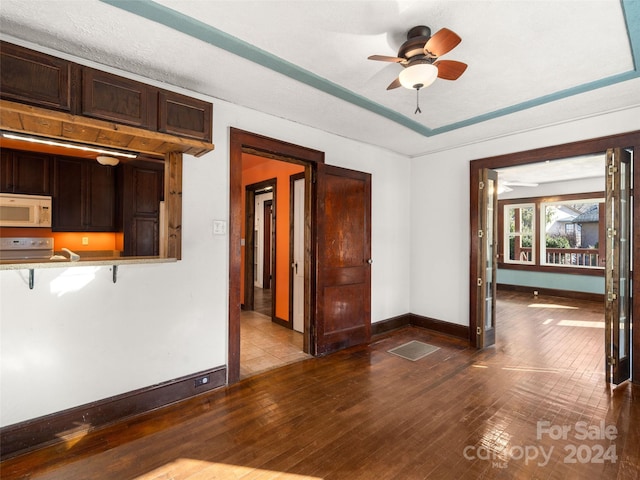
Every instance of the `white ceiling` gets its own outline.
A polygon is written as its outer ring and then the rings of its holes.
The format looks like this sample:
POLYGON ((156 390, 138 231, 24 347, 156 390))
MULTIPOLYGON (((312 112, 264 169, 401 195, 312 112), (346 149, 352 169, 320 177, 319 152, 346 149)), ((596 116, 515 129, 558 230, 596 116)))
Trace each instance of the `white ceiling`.
POLYGON ((509 0, 357 1, 303 0, 292 1, 118 0, 2 0, 0 11, 2 39, 60 52, 163 82, 407 155, 415 156, 467 143, 640 106, 640 2, 633 0, 509 0), (419 93, 422 114, 414 115, 416 92, 402 88, 385 90, 403 67, 399 65, 366 60, 372 54, 395 56, 410 27, 427 24, 434 33, 445 26, 460 35, 463 42, 442 58, 467 62, 468 70, 456 81, 439 80, 419 93))
POLYGON ((598 155, 588 155, 541 162, 496 169, 501 182, 520 184, 518 183, 543 184, 557 182, 579 180, 595 178, 604 178, 605 174, 605 153, 598 155))

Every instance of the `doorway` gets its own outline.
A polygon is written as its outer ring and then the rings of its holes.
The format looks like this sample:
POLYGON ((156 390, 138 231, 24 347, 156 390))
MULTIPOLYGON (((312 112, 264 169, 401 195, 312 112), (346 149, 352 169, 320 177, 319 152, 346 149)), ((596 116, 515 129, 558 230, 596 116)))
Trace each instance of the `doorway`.
MULTIPOLYGON (((232 128, 230 150, 230 212, 229 235, 230 244, 229 269, 230 273, 229 284, 229 339, 228 362, 228 383, 232 384, 240 380, 241 324, 241 308, 246 299, 245 293, 253 291, 253 281, 247 289, 248 280, 242 280, 245 267, 245 251, 247 244, 247 235, 243 232, 247 223, 243 217, 243 205, 252 204, 244 199, 243 176, 243 157, 252 156, 257 162, 265 160, 275 160, 302 168, 307 192, 305 196, 305 214, 311 212, 311 188, 312 165, 324 162, 324 153, 232 128)), ((304 327, 302 350, 307 354, 310 349, 311 300, 310 279, 312 260, 311 235, 308 229, 304 236, 305 248, 304 264, 302 270, 304 274, 304 327)), ((280 202, 276 198, 272 206, 275 212, 271 219, 277 222, 279 205, 288 207, 289 202, 280 202)), ((265 328, 276 327, 291 334, 294 329, 287 329, 268 320, 268 325, 261 325, 265 328)), ((274 265, 271 277, 272 289, 278 280, 278 268, 274 265)), ((284 242, 276 240, 271 250, 277 250, 279 244, 289 245, 288 241, 284 242)), ((282 279, 287 279, 289 275, 288 269, 282 275, 282 279)), ((273 307, 274 317, 278 317, 275 301, 273 307)), ((288 305, 287 312, 282 320, 288 320, 288 305)), ((254 235, 254 229, 246 229, 254 235)), ((289 256, 284 260, 289 264, 289 256)), ((272 260, 272 266, 278 262, 272 260)), ((287 190, 281 187, 280 191, 287 190)))
MULTIPOLYGON (((482 334, 487 323, 483 315, 488 311, 485 300, 488 287, 485 281, 486 265, 492 262, 483 261, 483 251, 481 246, 490 236, 484 236, 482 217, 474 214, 484 208, 481 202, 482 171, 488 169, 497 169, 519 165, 528 165, 543 161, 552 161, 561 159, 602 153, 613 147, 619 146, 618 151, 640 151, 640 132, 634 132, 629 134, 603 138, 571 144, 473 161, 470 166, 471 186, 470 196, 471 224, 470 301, 470 342, 481 348, 486 345, 482 342, 482 334)), ((639 202, 638 196, 632 196, 631 207, 634 213, 630 225, 631 237, 637 243, 639 235, 637 225, 639 202)), ((612 352, 606 351, 607 379, 611 378, 611 368, 610 354, 618 353, 617 348, 613 347, 612 352)), ((634 380, 640 379, 640 363, 636 357, 631 368, 634 380)), ((640 330, 637 326, 633 330, 633 348, 640 348, 640 330)), ((633 173, 634 183, 638 185, 638 155, 633 158, 633 173)), ((632 266, 632 270, 638 271, 639 259, 634 255, 632 266)), ((638 306, 638 295, 632 295, 632 302, 637 312, 638 306)), ((527 262, 526 252, 518 250, 523 255, 517 258, 527 262)), ((620 323, 622 335, 630 331, 620 323)), ((539 243, 544 243, 543 232, 540 232, 539 243)), ((488 279, 495 284, 497 280, 494 275, 488 279)), ((628 362, 629 352, 624 352, 628 362)), ((604 172, 605 166, 604 161, 601 168, 604 172)), ((627 316, 623 321, 630 322, 627 316)), ((601 365, 606 365, 600 358, 601 365)), ((607 341, 615 342, 615 338, 607 341)), ((537 269, 542 271, 547 267, 537 269)), ((498 339, 500 334, 498 325, 498 339)), ((635 324, 639 323, 636 317, 635 324)))
POLYGON ((245 191, 244 228, 243 268, 244 286, 240 333, 241 339, 240 374, 244 378, 309 357, 304 352, 304 330, 296 331, 292 330, 290 295, 287 291, 292 275, 289 258, 290 230, 289 192, 288 187, 292 175, 304 174, 305 166, 279 159, 269 158, 253 153, 245 153, 242 158, 243 182, 245 191))
POLYGON ((245 186, 244 231, 244 267, 243 271, 244 283, 242 306, 244 311, 256 311, 267 316, 273 321, 277 321, 275 308, 277 284, 275 277, 277 253, 277 229, 274 224, 274 213, 277 206, 277 178, 268 178, 255 183, 249 184, 245 186))
MULTIPOLYGON (((324 164, 324 153, 319 151, 231 128, 230 149, 229 296, 228 384, 232 384, 240 380, 241 307, 244 297, 243 263, 245 259, 246 239, 244 235, 244 184, 249 183, 243 176, 243 155, 273 160, 304 168, 304 244, 303 351, 311 355, 323 355, 352 346, 370 342, 371 331, 371 174, 324 164), (338 241, 341 249, 335 248, 338 241)), ((276 261, 275 280, 290 277, 292 266, 288 255, 282 276, 278 269, 279 257, 276 261)), ((285 319, 291 325, 288 310, 282 315, 276 295, 275 317, 285 319)), ((275 217, 275 223, 282 220, 281 209, 285 202, 279 201, 275 217)), ((280 282, 277 289, 280 295, 290 290, 280 282)), ((279 240, 276 249, 290 244, 279 240)), ((280 188, 280 199, 286 188, 280 188)))

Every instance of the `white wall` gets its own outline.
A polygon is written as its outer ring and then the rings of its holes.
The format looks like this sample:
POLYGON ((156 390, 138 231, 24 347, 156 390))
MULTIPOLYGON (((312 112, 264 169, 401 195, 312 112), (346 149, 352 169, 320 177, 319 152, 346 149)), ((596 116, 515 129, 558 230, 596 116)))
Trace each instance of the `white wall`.
MULTIPOLYGON (((411 313, 461 325, 469 325, 469 215, 469 161, 504 154, 627 132, 640 129, 640 107, 582 120, 475 143, 458 148, 413 158, 411 164, 411 242, 410 309, 411 313)), ((496 119, 491 121, 510 121, 509 117, 496 119)))
POLYGON ((372 173, 373 208, 372 231, 372 322, 407 313, 409 309, 409 226, 408 189, 410 163, 408 158, 214 99, 207 99, 214 103, 214 151, 200 158, 185 156, 183 178, 183 260, 178 263, 120 266, 117 284, 112 284, 110 267, 36 270, 34 291, 27 288, 27 271, 0 271, 0 347, 1 377, 0 424, 4 426, 226 364, 228 328, 228 235, 213 235, 213 220, 229 220, 229 130, 231 126, 326 152, 326 162, 372 173), (69 277, 73 277, 77 290, 59 291, 59 285, 69 277))

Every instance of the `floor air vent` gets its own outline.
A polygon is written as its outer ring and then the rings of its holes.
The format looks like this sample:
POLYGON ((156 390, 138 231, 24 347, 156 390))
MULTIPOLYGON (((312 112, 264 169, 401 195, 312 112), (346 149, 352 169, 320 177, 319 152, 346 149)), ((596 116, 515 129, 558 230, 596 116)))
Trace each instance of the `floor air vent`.
POLYGON ((412 361, 416 361, 434 352, 440 348, 415 340, 389 350, 387 352, 412 361))

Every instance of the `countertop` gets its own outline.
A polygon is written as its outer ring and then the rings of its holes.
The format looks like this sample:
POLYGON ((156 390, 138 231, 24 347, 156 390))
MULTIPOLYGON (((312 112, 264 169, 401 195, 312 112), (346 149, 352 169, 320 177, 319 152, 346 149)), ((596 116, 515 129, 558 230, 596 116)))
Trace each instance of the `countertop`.
POLYGON ((62 268, 84 266, 105 266, 137 264, 169 263, 178 261, 174 258, 148 257, 92 256, 82 257, 82 252, 79 252, 81 256, 80 260, 71 262, 68 258, 65 260, 44 260, 24 259, 0 260, 0 270, 40 269, 45 268, 62 268))

